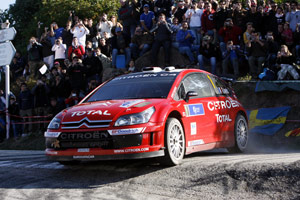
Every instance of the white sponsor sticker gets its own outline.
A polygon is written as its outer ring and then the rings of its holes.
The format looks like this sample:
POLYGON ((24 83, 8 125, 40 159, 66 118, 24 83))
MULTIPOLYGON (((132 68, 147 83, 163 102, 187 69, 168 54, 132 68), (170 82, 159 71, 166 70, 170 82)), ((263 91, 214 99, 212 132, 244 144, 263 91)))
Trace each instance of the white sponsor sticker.
POLYGON ((130 149, 126 149, 114 150, 114 153, 117 153, 115 154, 120 153, 133 153, 142 152, 149 151, 149 150, 148 146, 147 148, 142 148, 130 149))
POLYGON ((136 100, 134 101, 128 101, 123 103, 120 107, 124 108, 128 108, 134 105, 145 101, 146 100, 136 100))
POLYGON ((44 135, 44 137, 58 138, 61 133, 62 132, 45 132, 44 135))
POLYGON ((90 152, 90 149, 88 148, 80 148, 76 151, 79 152, 90 152))
POLYGON ((142 128, 138 128, 126 129, 122 129, 108 130, 109 134, 112 135, 122 135, 135 134, 142 133, 145 129, 146 127, 142 128))
POLYGON ((188 146, 193 146, 205 144, 203 140, 204 139, 200 139, 200 140, 189 141, 188 144, 188 146))
POLYGON ((223 115, 215 114, 215 115, 217 119, 217 123, 231 122, 233 120, 231 119, 229 114, 225 115, 223 115))
POLYGON ((51 155, 57 155, 59 153, 56 151, 46 150, 46 154, 51 155))
POLYGON ((196 122, 193 122, 190 124, 191 128, 191 135, 196 135, 197 131, 197 129, 196 122))
POLYGON ((96 157, 93 155, 87 155, 85 156, 73 156, 74 159, 92 159, 96 157))

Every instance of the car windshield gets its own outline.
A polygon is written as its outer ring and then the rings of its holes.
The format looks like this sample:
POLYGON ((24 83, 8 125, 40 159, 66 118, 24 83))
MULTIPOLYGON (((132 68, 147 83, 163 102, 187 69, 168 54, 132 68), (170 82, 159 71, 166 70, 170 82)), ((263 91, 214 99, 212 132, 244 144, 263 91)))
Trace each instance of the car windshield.
POLYGON ((120 99, 132 99, 155 98, 166 98, 168 95, 174 81, 179 73, 162 72, 160 73, 138 73, 120 76, 115 78, 104 85, 91 95, 86 101, 87 102, 120 99))

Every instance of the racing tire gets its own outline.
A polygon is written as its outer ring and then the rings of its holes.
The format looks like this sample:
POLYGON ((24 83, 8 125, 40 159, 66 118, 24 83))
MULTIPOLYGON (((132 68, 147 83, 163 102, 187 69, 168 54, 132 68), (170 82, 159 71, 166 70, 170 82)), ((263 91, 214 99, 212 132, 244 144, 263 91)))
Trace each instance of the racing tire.
POLYGON ((234 133, 235 141, 235 145, 232 147, 226 149, 230 152, 228 153, 240 153, 245 152, 246 149, 248 144, 249 138, 248 124, 246 119, 243 115, 239 114, 236 118, 235 122, 234 133))
POLYGON ((164 165, 170 166, 174 166, 182 163, 183 158, 185 153, 185 136, 184 131, 181 124, 179 120, 175 118, 168 118, 166 123, 164 140, 165 146, 165 156, 160 159, 160 163, 164 165))

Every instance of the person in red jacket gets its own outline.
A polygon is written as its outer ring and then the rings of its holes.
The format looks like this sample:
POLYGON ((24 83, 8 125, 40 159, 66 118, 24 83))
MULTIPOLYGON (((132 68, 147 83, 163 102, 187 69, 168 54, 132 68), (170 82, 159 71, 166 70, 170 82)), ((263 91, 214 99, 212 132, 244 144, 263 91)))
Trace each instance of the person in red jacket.
POLYGON ((220 49, 223 55, 224 52, 226 52, 226 45, 228 41, 232 41, 233 43, 233 45, 239 45, 240 43, 239 36, 242 35, 242 29, 239 27, 234 25, 232 20, 231 18, 227 18, 224 23, 224 26, 220 28, 218 32, 219 36, 221 36, 222 40, 220 43, 220 49))
POLYGON ((205 8, 204 12, 201 17, 202 33, 202 35, 205 35, 206 33, 212 36, 213 36, 215 31, 216 31, 216 28, 214 20, 214 16, 215 10, 212 9, 212 6, 210 2, 206 2, 205 4, 205 8))
POLYGON ((71 45, 68 49, 68 59, 71 61, 74 56, 76 56, 81 59, 82 59, 83 55, 85 54, 85 50, 83 46, 79 44, 78 39, 79 38, 75 37, 73 38, 72 47, 71 45))

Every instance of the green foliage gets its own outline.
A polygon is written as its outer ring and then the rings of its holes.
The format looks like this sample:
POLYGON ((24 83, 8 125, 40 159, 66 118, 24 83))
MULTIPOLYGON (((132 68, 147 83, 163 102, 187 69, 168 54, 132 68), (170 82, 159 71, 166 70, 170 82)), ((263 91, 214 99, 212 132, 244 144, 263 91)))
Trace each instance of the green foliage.
POLYGON ((43 23, 41 28, 48 27, 53 21, 57 22, 60 27, 64 27, 69 16, 69 11, 74 11, 75 15, 82 19, 86 17, 91 18, 97 21, 100 14, 105 12, 109 15, 115 14, 119 7, 119 0, 16 0, 16 2, 6 13, 4 12, 0 17, 1 18, 5 18, 9 17, 11 22, 15 22, 11 25, 17 29, 17 35, 14 41, 15 48, 19 50, 24 54, 26 51, 26 47, 31 36, 36 36, 37 25, 39 21, 43 23))

